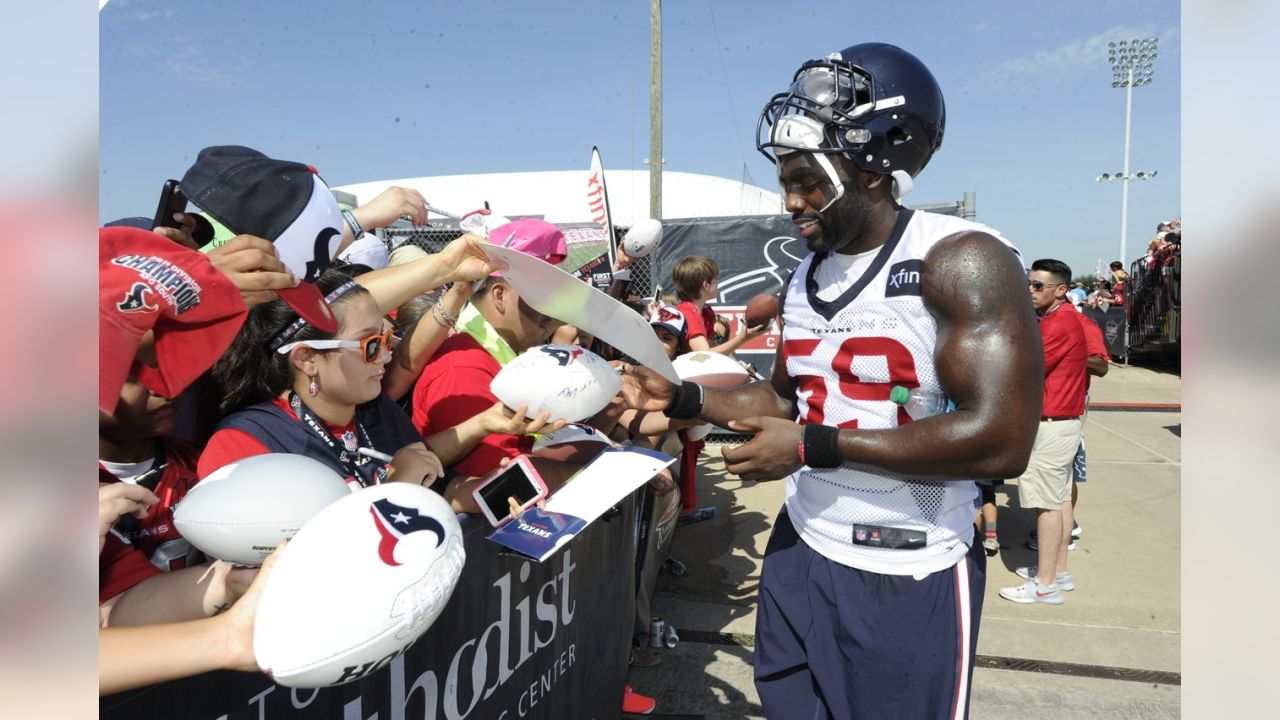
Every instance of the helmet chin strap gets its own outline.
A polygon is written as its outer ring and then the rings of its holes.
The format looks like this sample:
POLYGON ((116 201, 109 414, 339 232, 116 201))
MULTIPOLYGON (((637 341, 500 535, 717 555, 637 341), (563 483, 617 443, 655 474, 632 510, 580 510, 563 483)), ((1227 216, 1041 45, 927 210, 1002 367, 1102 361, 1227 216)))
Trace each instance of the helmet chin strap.
POLYGON ((914 185, 913 179, 910 174, 902 170, 895 170, 890 173, 894 183, 894 195, 900 200, 913 189, 914 185))

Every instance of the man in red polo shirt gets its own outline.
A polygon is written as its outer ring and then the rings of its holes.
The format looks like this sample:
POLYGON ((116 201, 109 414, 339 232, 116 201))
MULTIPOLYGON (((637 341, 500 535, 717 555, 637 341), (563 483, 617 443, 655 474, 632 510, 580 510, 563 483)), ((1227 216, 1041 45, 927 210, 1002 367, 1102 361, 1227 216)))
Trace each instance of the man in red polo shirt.
POLYGON ((1036 508, 1038 545, 1036 566, 1017 568, 1017 574, 1027 580, 1021 585, 1002 589, 999 596, 1015 602, 1061 604, 1065 601, 1062 591, 1074 589, 1074 582, 1067 568, 1067 548, 1073 517, 1070 499, 1072 465, 1082 434, 1082 419, 1085 407, 1087 350, 1084 332, 1067 297, 1071 275, 1070 267, 1058 260, 1042 259, 1034 262, 1028 280, 1032 303, 1040 320, 1039 326, 1045 355, 1045 379, 1041 418, 1028 468, 1018 480, 1021 506, 1036 508))

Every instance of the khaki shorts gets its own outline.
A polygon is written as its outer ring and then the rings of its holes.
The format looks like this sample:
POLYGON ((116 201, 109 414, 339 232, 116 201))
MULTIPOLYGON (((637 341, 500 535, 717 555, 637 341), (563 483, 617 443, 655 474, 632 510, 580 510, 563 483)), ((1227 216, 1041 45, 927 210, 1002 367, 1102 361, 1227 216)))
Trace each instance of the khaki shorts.
POLYGON ((1083 423, 1079 418, 1070 420, 1040 421, 1027 469, 1017 480, 1019 491, 1019 502, 1022 507, 1057 510, 1070 499, 1071 471, 1082 433, 1083 423))

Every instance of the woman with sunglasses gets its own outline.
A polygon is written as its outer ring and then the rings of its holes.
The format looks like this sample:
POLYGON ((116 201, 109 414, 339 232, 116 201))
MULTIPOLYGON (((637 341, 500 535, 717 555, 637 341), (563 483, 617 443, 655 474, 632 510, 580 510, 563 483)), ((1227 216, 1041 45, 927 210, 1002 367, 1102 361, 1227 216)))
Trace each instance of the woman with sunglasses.
POLYGON ((248 456, 272 452, 288 452, 313 457, 363 487, 390 479, 429 485, 443 473, 439 459, 428 449, 401 409, 382 395, 381 381, 391 354, 392 332, 370 293, 340 270, 327 270, 315 281, 339 321, 337 333, 329 336, 302 320, 281 300, 255 306, 230 348, 214 367, 214 376, 224 385, 223 418, 201 456, 197 471, 202 478, 222 466, 248 456))
POLYGON ((340 270, 328 270, 316 282, 339 321, 338 332, 330 337, 303 321, 280 300, 255 306, 230 348, 213 370, 224 387, 223 418, 201 456, 196 473, 202 478, 222 466, 248 456, 272 452, 289 452, 314 457, 362 486, 390 480, 433 485, 444 469, 466 455, 489 433, 537 432, 547 420, 546 412, 533 420, 525 420, 523 407, 512 413, 498 403, 458 426, 431 436, 425 443, 402 410, 384 394, 383 380, 395 342, 391 324, 383 317, 373 295, 340 270))

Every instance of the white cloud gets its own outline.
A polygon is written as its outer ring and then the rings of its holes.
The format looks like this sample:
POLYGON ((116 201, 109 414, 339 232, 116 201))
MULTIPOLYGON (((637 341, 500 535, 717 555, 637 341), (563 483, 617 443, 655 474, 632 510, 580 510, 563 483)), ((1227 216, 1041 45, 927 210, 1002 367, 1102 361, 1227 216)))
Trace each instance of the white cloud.
MULTIPOLYGON (((975 78, 975 85, 984 88, 1014 88, 1034 84, 1038 85, 1066 79, 1082 68, 1105 64, 1107 43, 1124 39, 1150 37, 1153 33, 1150 28, 1115 27, 1089 37, 1069 42, 1054 48, 1007 60, 987 69, 975 78)), ((1157 34, 1160 41, 1159 50, 1161 54, 1170 53, 1179 34, 1178 28, 1172 28, 1157 34)))

